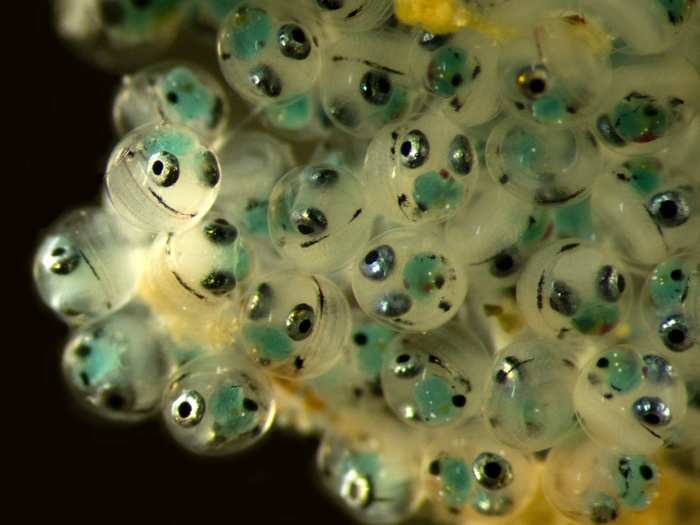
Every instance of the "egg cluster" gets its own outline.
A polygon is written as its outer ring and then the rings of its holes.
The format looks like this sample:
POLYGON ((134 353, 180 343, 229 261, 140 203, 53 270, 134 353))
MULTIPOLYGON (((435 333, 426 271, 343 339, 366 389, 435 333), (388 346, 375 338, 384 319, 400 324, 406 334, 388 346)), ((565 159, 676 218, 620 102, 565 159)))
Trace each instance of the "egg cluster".
POLYGON ((48 229, 35 252, 34 277, 40 297, 73 330, 62 357, 66 383, 86 407, 107 420, 133 421, 160 416, 173 439, 194 454, 225 456, 255 444, 275 423, 322 436, 316 464, 324 487, 360 523, 398 523, 417 513, 448 523, 495 523, 513 520, 544 496, 562 519, 601 524, 652 511, 665 472, 673 472, 678 455, 697 487, 700 465, 700 18, 695 0, 523 0, 399 2, 384 0, 55 0, 57 31, 85 57, 104 68, 128 72, 114 101, 113 116, 119 139, 106 166, 101 203, 69 212, 48 229), (218 61, 219 71, 167 55, 175 38, 191 39, 218 61), (430 32, 442 9, 457 9, 451 33, 430 32))

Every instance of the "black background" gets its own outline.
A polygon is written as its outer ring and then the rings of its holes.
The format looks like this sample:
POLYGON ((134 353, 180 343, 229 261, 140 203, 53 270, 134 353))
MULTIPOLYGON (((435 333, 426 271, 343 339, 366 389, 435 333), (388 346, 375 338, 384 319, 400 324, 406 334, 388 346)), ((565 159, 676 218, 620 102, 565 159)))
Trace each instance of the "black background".
POLYGON ((3 245, 5 286, 2 382, 3 478, 5 489, 1 512, 6 516, 15 505, 23 523, 39 517, 83 523, 111 522, 198 523, 216 522, 273 524, 320 523, 344 524, 348 521, 317 488, 313 468, 316 440, 274 432, 258 446, 230 459, 204 460, 183 452, 170 441, 158 422, 129 427, 107 426, 82 413, 73 404, 59 375, 60 350, 68 334, 64 326, 38 302, 31 280, 31 258, 42 231, 66 209, 97 198, 106 159, 115 141, 110 123, 110 106, 119 77, 106 74, 75 57, 52 32, 48 1, 32 0, 5 6, 13 11, 4 20, 5 36, 11 36, 4 49, 5 126, 7 163, 2 167, 6 182, 3 215, 10 244, 3 245))

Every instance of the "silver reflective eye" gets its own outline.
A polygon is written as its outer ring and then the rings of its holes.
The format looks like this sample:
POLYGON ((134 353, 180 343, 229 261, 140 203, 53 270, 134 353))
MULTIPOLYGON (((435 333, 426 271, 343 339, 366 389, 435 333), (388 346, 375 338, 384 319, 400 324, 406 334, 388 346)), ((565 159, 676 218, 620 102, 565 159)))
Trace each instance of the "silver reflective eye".
POLYGON ((598 271, 597 280, 598 290, 602 298, 609 302, 615 302, 619 300, 625 289, 626 283, 624 276, 614 267, 610 265, 605 265, 598 271))
POLYGON ((220 179, 220 171, 217 159, 211 151, 206 151, 200 156, 199 169, 199 176, 201 181, 207 186, 212 188, 216 186, 220 179))
POLYGON ((535 99, 540 97, 547 91, 548 87, 549 77, 547 69, 543 66, 539 65, 528 66, 520 70, 516 75, 516 84, 521 94, 530 99, 535 99))
POLYGON ((166 151, 161 151, 150 156, 148 163, 148 172, 157 185, 164 187, 169 187, 175 184, 179 178, 180 171, 178 158, 174 155, 166 151))
POLYGON ((202 396, 196 390, 184 390, 172 403, 170 409, 170 415, 174 422, 183 427, 189 428, 198 424, 201 420, 205 412, 205 402, 202 396))
POLYGON ((295 341, 300 341, 309 337, 313 332, 315 320, 315 313, 312 307, 307 304, 303 303, 295 306, 289 314, 285 324, 288 336, 295 341))
POLYGON ((340 490, 340 494, 342 498, 351 508, 362 509, 369 507, 373 502, 373 488, 371 479, 369 477, 355 469, 352 469, 343 476, 340 490))
POLYGON ((391 370, 395 376, 404 379, 415 377, 423 371, 424 367, 424 362, 421 355, 414 353, 399 353, 394 359, 391 370))
POLYGON ((426 162, 429 156, 430 150, 430 145, 428 140, 424 133, 417 129, 415 129, 406 134, 399 148, 401 164, 406 167, 412 169, 418 168, 426 162))
POLYGON ((670 407, 660 398, 651 396, 646 396, 638 399, 634 402, 632 408, 637 418, 644 424, 654 426, 664 426, 670 423, 672 418, 670 407))
POLYGON ((369 70, 362 78, 360 82, 360 92, 364 100, 373 105, 385 105, 390 101, 392 90, 392 84, 388 75, 382 71, 376 70, 369 70))
POLYGON ((491 490, 496 490, 504 488, 512 482, 513 478, 512 468, 509 462, 500 456, 489 452, 482 452, 474 461, 472 465, 472 473, 476 481, 485 488, 491 490))
POLYGON ((204 223, 203 230, 205 237, 214 244, 221 245, 230 245, 236 240, 238 233, 236 228, 223 218, 219 218, 209 222, 204 223))
POLYGON ((231 272, 220 270, 216 270, 209 273, 201 282, 201 286, 216 296, 224 295, 234 289, 236 285, 236 281, 235 276, 231 272))
POLYGON ((463 135, 457 135, 451 142, 449 150, 449 162, 454 171, 461 175, 466 175, 471 172, 474 162, 472 149, 468 138, 463 135))
POLYGON ((685 317, 680 314, 675 314, 670 316, 661 322, 658 329, 658 333, 666 347, 673 352, 683 352, 689 349, 694 345, 695 339, 692 333, 685 317))
POLYGON ((645 372, 646 379, 652 383, 664 385, 670 385, 676 382, 676 374, 672 365, 665 359, 656 355, 645 355, 643 359, 646 371, 645 372))
POLYGON ((501 494, 496 492, 480 491, 475 502, 474 501, 473 508, 479 513, 486 516, 504 516, 510 513, 513 507, 513 501, 511 497, 505 494, 501 494))
POLYGON ((254 294, 249 299, 247 306, 248 317, 252 320, 259 320, 267 317, 270 315, 274 298, 272 289, 268 283, 261 283, 254 294))
POLYGON ((375 312, 383 317, 394 318, 405 314, 412 308, 412 301, 408 295, 398 292, 391 292, 381 297, 375 306, 375 312))
POLYGON ((269 66, 263 65, 258 65, 251 70, 248 77, 250 83, 258 92, 267 97, 274 98, 280 96, 282 89, 282 82, 278 75, 269 66))
POLYGON ((690 207, 683 194, 677 191, 667 191, 655 195, 651 198, 648 204, 648 209, 650 214, 657 224, 663 227, 670 228, 682 225, 687 222, 690 216, 690 207))
POLYGON ((280 51, 285 57, 297 60, 302 60, 307 58, 311 51, 311 45, 304 30, 299 26, 295 24, 285 24, 280 29, 278 33, 278 43, 280 51))
POLYGON ((576 292, 565 283, 561 281, 555 281, 552 286, 549 298, 550 307, 555 311, 566 317, 571 317, 575 315, 579 307, 579 300, 576 292))
POLYGON ((81 256, 79 251, 69 245, 65 244, 54 247, 50 253, 44 260, 44 265, 52 274, 64 276, 73 273, 79 266, 81 262, 81 256))
POLYGON ((360 270, 363 276, 371 280, 380 281, 386 279, 393 271, 395 264, 395 253, 392 247, 388 245, 382 245, 373 249, 367 253, 360 263, 360 270))
POLYGON ((291 215, 291 220, 296 225, 297 231, 303 235, 317 235, 324 232, 327 229, 328 223, 325 215, 322 211, 315 208, 307 208, 299 210, 292 210, 291 215))
POLYGON ((334 169, 326 167, 312 169, 306 176, 309 183, 315 187, 320 188, 324 188, 332 186, 339 180, 339 173, 334 169))

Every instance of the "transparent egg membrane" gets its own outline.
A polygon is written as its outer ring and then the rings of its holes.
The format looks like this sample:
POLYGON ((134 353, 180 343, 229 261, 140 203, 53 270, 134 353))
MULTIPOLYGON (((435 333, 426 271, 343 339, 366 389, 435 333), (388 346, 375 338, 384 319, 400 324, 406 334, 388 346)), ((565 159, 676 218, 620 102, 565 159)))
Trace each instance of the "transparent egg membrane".
POLYGON ((385 0, 84 0, 54 0, 57 30, 84 58, 108 70, 126 72, 111 111, 119 138, 105 167, 102 204, 69 211, 41 235, 32 269, 39 297, 72 331, 61 359, 66 383, 78 402, 97 417, 126 423, 161 417, 172 439, 194 455, 223 456, 254 446, 274 425, 321 436, 317 465, 320 484, 349 516, 361 523, 396 524, 412 517, 428 523, 561 523, 566 519, 581 523, 692 523, 700 470, 700 223, 699 174, 700 16, 692 0, 524 0, 400 2, 385 0), (169 47, 176 38, 190 50, 191 62, 175 61, 169 47), (445 23, 440 13, 453 13, 449 33, 430 32, 445 23))

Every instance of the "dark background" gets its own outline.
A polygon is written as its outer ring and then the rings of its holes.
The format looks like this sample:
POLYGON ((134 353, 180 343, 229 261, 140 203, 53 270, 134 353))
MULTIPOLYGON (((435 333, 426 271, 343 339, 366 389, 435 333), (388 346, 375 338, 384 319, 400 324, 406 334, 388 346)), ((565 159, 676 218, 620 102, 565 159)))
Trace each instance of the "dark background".
POLYGON ((68 330, 37 300, 31 280, 31 259, 41 232, 66 209, 97 198, 107 157, 115 141, 110 123, 111 102, 119 77, 106 74, 75 57, 56 37, 51 27, 49 2, 36 0, 6 6, 15 12, 5 18, 6 35, 11 37, 5 48, 5 110, 6 158, 11 162, 2 169, 9 185, 3 198, 5 223, 12 244, 4 246, 5 302, 3 386, 3 469, 4 491, 3 515, 15 504, 24 523, 39 517, 83 523, 127 521, 138 523, 153 519, 155 523, 215 522, 277 524, 350 523, 317 488, 313 468, 316 440, 274 432, 258 446, 229 459, 204 460, 177 449, 157 422, 128 427, 108 426, 87 416, 74 406, 59 375, 60 352, 68 330))

